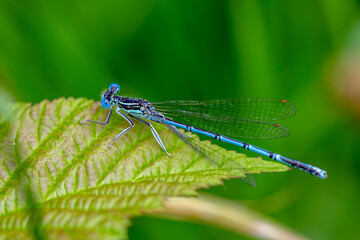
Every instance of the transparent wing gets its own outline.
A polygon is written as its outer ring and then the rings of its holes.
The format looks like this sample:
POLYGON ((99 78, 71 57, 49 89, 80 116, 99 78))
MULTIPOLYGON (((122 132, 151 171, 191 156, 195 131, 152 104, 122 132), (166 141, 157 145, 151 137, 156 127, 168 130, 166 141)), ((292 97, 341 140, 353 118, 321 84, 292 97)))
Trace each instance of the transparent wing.
POLYGON ((212 100, 198 101, 190 101, 180 100, 151 103, 155 110, 164 114, 164 116, 172 118, 177 121, 209 131, 231 137, 237 138, 262 139, 277 138, 287 136, 289 133, 286 128, 271 122, 279 119, 283 119, 294 115, 296 111, 294 105, 284 100, 276 98, 242 98, 240 99, 212 100))
MULTIPOLYGON (((229 173, 233 170, 237 170, 243 173, 248 173, 247 169, 238 162, 229 158, 225 157, 221 152, 217 151, 202 143, 192 138, 185 135, 179 131, 176 127, 166 124, 165 125, 183 141, 200 155, 204 157, 205 160, 210 164, 214 166, 220 167, 225 170, 228 169, 229 173)), ((256 185, 256 181, 252 175, 246 175, 246 177, 239 178, 243 181, 249 185, 255 187, 256 185)))

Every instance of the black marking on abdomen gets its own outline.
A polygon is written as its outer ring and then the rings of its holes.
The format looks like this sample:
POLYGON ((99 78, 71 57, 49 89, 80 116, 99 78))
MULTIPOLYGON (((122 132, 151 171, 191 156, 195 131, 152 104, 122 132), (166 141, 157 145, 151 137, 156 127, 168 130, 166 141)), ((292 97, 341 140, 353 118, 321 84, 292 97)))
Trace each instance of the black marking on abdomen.
POLYGON ((219 141, 221 141, 220 138, 221 135, 217 134, 213 134, 215 135, 214 138, 215 139, 219 141))

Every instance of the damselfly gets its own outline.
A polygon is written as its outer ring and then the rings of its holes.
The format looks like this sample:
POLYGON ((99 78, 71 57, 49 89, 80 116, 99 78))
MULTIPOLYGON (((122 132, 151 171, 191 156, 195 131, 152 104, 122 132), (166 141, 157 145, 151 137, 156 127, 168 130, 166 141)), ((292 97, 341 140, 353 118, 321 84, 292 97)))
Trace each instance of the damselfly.
POLYGON ((235 139, 240 137, 254 139, 262 139, 283 137, 288 135, 288 130, 272 121, 289 117, 295 114, 295 107, 290 103, 285 100, 273 98, 246 98, 223 100, 187 101, 180 100, 151 103, 144 99, 123 97, 116 95, 120 91, 120 86, 114 83, 110 85, 108 90, 103 93, 101 103, 102 107, 110 110, 105 122, 101 122, 90 120, 84 121, 80 123, 91 122, 104 125, 108 124, 114 107, 116 107, 116 112, 126 120, 130 125, 116 136, 110 144, 110 148, 113 143, 127 132, 135 126, 130 117, 149 126, 157 142, 167 155, 171 156, 167 151, 165 146, 155 129, 147 120, 163 124, 195 149, 199 149, 197 145, 188 140, 188 138, 176 128, 181 128, 194 133, 201 134, 220 141, 229 143, 260 154, 304 171, 323 179, 327 177, 326 171, 312 165, 288 158, 272 152, 235 139))

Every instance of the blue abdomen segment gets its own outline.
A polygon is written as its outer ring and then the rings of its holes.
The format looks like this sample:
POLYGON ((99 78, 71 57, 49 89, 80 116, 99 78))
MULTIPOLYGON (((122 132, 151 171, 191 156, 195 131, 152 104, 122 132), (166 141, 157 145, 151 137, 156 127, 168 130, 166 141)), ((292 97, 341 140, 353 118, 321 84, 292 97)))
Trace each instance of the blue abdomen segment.
POLYGON ((282 156, 278 154, 241 141, 224 136, 207 131, 185 124, 178 122, 165 118, 164 123, 196 133, 204 135, 215 139, 221 141, 229 143, 257 153, 273 159, 277 161, 299 169, 303 171, 307 172, 320 178, 324 180, 327 176, 326 171, 311 165, 295 160, 282 156))

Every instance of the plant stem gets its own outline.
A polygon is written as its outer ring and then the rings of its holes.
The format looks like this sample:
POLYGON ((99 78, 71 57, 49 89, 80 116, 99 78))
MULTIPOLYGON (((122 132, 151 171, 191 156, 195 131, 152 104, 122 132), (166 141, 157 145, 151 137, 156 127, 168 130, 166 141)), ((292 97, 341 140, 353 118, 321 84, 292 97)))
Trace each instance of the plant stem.
POLYGON ((162 217, 201 222, 220 227, 251 237, 256 238, 265 239, 304 240, 305 238, 287 227, 277 222, 235 202, 212 196, 207 195, 203 195, 199 198, 169 198, 164 204, 164 209, 155 214, 155 216, 162 217))

